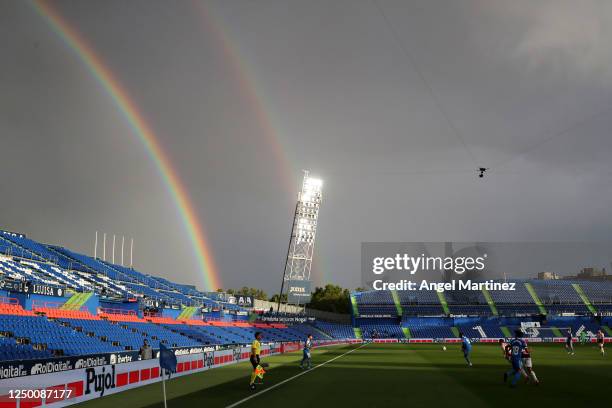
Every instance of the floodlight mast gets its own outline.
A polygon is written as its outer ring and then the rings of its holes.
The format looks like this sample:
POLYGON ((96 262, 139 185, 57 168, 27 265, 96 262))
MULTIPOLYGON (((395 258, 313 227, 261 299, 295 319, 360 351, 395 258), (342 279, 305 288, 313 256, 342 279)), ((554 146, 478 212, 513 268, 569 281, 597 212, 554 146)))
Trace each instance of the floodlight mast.
POLYGON ((281 287, 278 300, 277 309, 277 315, 280 311, 280 307, 285 281, 292 280, 310 281, 312 262, 320 204, 322 199, 322 180, 310 177, 309 171, 305 170, 301 190, 298 196, 289 243, 281 287))

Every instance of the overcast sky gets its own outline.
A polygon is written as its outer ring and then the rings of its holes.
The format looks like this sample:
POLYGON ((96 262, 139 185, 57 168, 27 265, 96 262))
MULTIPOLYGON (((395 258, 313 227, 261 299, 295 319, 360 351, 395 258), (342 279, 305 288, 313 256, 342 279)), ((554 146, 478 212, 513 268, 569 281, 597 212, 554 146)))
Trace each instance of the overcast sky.
MULTIPOLYGON (((360 283, 360 247, 362 241, 611 241, 612 232, 612 3, 608 1, 510 1, 305 0, 135 1, 72 1, 51 2, 55 8, 93 47, 141 109, 187 188, 207 232, 225 287, 258 286, 270 292, 278 290, 301 170, 308 169, 325 180, 316 247, 315 283, 331 282, 354 288, 360 283), (490 166, 487 177, 477 179, 475 169, 490 166)), ((95 230, 135 238, 135 266, 142 271, 200 286, 204 285, 188 238, 171 199, 147 154, 114 104, 82 62, 26 1, 0 1, 0 228, 22 232, 35 239, 92 254, 95 230)))

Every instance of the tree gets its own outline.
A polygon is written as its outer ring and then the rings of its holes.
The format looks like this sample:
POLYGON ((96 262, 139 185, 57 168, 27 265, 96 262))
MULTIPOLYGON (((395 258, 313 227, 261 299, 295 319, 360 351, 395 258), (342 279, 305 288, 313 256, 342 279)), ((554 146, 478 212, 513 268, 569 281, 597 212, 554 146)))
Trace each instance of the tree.
MULTIPOLYGON (((274 302, 277 303, 278 301, 279 296, 278 294, 274 294, 269 300, 270 302, 274 302)), ((283 293, 282 297, 281 298, 281 303, 286 303, 287 301, 287 294, 283 293)))
POLYGON ((242 295, 251 296, 255 299, 263 300, 267 300, 268 296, 267 295, 263 290, 255 288, 243 287, 241 289, 237 290, 236 289, 234 295, 242 295))
POLYGON ((228 289, 224 291, 228 294, 236 296, 237 295, 251 296, 255 299, 262 300, 267 300, 268 298, 267 294, 261 289, 246 287, 246 286, 239 289, 228 289))
POLYGON ((350 293, 348 289, 344 289, 337 285, 327 284, 324 288, 320 287, 316 287, 314 292, 312 294, 311 300, 308 306, 313 309, 338 313, 350 313, 350 293))

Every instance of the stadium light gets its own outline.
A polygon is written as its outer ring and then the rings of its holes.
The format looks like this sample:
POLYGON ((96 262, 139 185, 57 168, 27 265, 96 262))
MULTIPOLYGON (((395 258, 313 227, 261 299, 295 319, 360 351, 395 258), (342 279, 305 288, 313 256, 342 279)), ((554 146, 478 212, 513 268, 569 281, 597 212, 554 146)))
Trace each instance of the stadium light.
POLYGON ((280 302, 286 281, 310 281, 312 261, 320 206, 322 199, 322 187, 323 183, 322 179, 310 177, 308 171, 304 171, 304 176, 301 189, 298 195, 285 266, 278 303, 277 312, 280 310, 280 302))

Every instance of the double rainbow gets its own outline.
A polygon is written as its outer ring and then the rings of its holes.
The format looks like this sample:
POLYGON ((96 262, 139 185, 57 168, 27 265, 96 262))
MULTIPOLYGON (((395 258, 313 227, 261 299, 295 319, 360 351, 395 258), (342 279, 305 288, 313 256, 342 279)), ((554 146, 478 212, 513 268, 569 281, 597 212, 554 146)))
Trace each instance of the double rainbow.
POLYGON ((127 122, 152 161, 175 205, 182 223, 188 235, 199 267, 203 276, 206 289, 214 290, 223 286, 213 258, 212 252, 202 225, 199 221, 190 197, 176 170, 165 153, 152 128, 147 123, 127 91, 82 36, 48 3, 43 0, 31 3, 36 11, 49 25, 53 30, 84 64, 111 99, 127 122))

